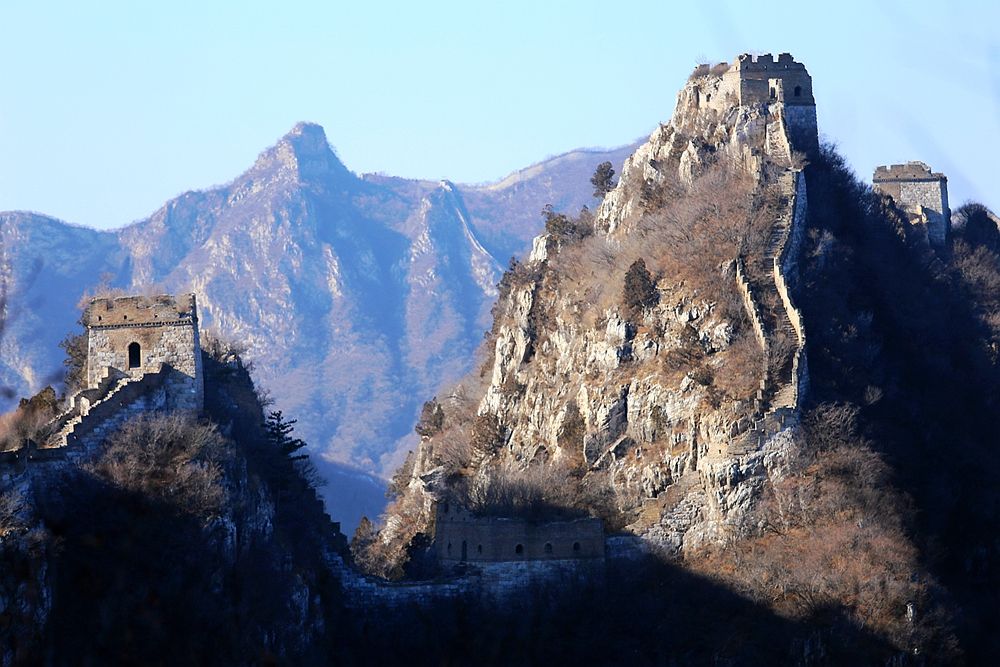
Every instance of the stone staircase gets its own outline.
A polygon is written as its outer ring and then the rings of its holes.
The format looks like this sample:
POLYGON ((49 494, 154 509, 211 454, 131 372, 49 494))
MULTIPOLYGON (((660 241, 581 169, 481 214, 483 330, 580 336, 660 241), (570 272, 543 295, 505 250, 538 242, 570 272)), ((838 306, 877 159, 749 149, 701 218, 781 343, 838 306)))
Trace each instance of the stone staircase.
POLYGON ((787 168, 778 176, 778 187, 788 198, 775 218, 763 256, 748 273, 741 258, 737 260, 738 271, 737 280, 744 294, 744 300, 765 356, 764 378, 755 398, 753 414, 733 424, 728 456, 738 456, 758 449, 767 437, 795 421, 802 398, 801 374, 805 372, 805 334, 800 313, 791 301, 785 267, 789 252, 798 250, 790 247, 797 205, 797 193, 801 173, 787 168))
POLYGON ((668 526, 673 530, 686 530, 697 517, 701 503, 688 503, 688 497, 692 491, 702 490, 702 482, 699 474, 693 471, 682 475, 655 498, 645 499, 636 519, 626 528, 635 534, 642 535, 655 526, 662 525, 668 526))
POLYGON ((64 446, 66 442, 66 437, 82 420, 84 415, 90 406, 103 400, 113 393, 130 378, 110 367, 106 367, 97 387, 78 391, 70 399, 70 407, 64 412, 57 416, 49 426, 51 434, 41 448, 49 449, 64 446))
POLYGON ((162 367, 157 372, 145 374, 139 377, 132 377, 107 369, 98 387, 77 392, 72 398, 70 409, 55 419, 52 427, 53 433, 39 449, 40 451, 61 449, 82 443, 84 437, 100 429, 102 424, 117 415, 119 420, 129 414, 129 407, 143 399, 147 398, 150 392, 162 385, 165 374, 162 367))

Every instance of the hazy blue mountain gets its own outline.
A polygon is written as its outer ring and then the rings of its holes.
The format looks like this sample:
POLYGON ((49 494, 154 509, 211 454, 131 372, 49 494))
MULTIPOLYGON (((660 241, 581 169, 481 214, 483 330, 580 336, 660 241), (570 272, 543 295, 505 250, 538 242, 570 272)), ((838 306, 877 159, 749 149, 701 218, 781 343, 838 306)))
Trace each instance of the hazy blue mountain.
POLYGON ((7 331, 0 343, 0 385, 9 388, 0 408, 10 409, 16 396, 31 394, 57 378, 61 370, 58 342, 75 327, 78 299, 102 281, 127 290, 196 291, 204 328, 247 344, 258 381, 286 414, 299 420, 298 431, 326 459, 378 474, 391 470, 411 443, 412 427, 421 404, 443 384, 468 372, 485 329, 502 267, 510 256, 524 253, 541 227, 540 209, 547 203, 574 212, 584 205, 594 206, 589 178, 598 163, 610 159, 618 170, 633 146, 609 151, 581 150, 550 158, 491 184, 467 185, 353 174, 332 152, 321 127, 302 122, 262 154, 251 168, 227 185, 181 194, 145 219, 115 231, 96 231, 27 212, 0 213, 0 268, 10 284, 7 331))

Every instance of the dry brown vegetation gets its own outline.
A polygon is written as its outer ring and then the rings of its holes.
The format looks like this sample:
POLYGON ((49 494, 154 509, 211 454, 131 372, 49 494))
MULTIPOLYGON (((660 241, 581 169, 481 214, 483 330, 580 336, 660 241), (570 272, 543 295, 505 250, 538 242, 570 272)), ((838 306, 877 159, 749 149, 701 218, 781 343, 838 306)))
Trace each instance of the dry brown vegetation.
POLYGON ((1000 254, 985 244, 980 245, 957 239, 953 246, 954 264, 962 285, 968 293, 972 302, 976 304, 976 316, 990 334, 986 344, 994 364, 1000 363, 1000 254))
POLYGON ((23 500, 20 493, 16 490, 11 490, 0 493, 0 540, 9 532, 17 530, 21 527, 21 522, 18 516, 22 506, 23 500))
POLYGON ((537 518, 549 518, 579 510, 577 504, 576 483, 571 477, 569 469, 557 464, 540 464, 523 466, 508 460, 503 460, 481 467, 469 485, 467 493, 462 504, 476 514, 484 516, 497 516, 537 518))
POLYGON ((97 458, 86 465, 86 469, 116 487, 174 507, 178 511, 199 516, 209 516, 219 511, 226 497, 222 481, 221 465, 225 455, 224 441, 213 425, 195 422, 183 415, 139 417, 128 422, 109 438, 97 458))
POLYGON ((564 293, 598 313, 620 303, 620 291, 627 269, 638 260, 643 260, 650 273, 683 286, 687 294, 710 301, 733 302, 738 312, 738 297, 730 280, 723 279, 724 266, 739 255, 754 257, 762 254, 773 219, 764 214, 747 215, 754 207, 755 184, 753 177, 723 162, 711 166, 688 187, 674 177, 656 185, 660 203, 627 228, 616 232, 612 238, 597 235, 563 248, 549 262, 559 276, 564 293))
POLYGON ((40 444, 49 436, 49 425, 58 413, 55 392, 51 387, 47 387, 30 399, 22 399, 15 410, 0 416, 0 451, 10 451, 19 449, 29 442, 40 444))
POLYGON ((808 620, 830 609, 845 609, 858 626, 890 639, 898 649, 908 651, 934 644, 942 657, 954 651, 954 638, 940 630, 946 625, 929 598, 935 585, 922 571, 917 552, 906 533, 903 517, 911 512, 908 500, 891 487, 888 467, 858 431, 858 410, 855 406, 823 404, 805 416, 803 452, 788 475, 770 486, 755 518, 763 530, 720 547, 709 547, 686 558, 689 568, 723 582, 744 595, 797 620, 808 620))

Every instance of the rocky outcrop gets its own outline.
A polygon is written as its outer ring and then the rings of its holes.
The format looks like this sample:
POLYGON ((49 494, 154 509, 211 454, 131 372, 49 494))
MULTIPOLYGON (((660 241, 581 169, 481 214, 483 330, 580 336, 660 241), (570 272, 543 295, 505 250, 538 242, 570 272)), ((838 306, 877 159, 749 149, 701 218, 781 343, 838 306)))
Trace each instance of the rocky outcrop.
MULTIPOLYGON (((794 302, 796 260, 805 223, 805 179, 791 167, 794 155, 783 108, 776 102, 710 109, 698 104, 695 89, 706 86, 711 74, 693 78, 680 93, 673 120, 657 129, 625 163, 621 180, 599 208, 590 253, 610 257, 639 231, 657 186, 677 182, 689 186, 711 165, 749 173, 774 202, 763 249, 752 257, 735 256, 717 270, 719 281, 731 281, 733 294, 745 311, 746 323, 740 333, 730 311, 702 298, 684 283, 664 275, 656 287, 658 302, 632 313, 622 304, 590 304, 570 287, 581 280, 574 267, 556 261, 566 248, 539 236, 525 267, 496 307, 491 364, 484 370, 488 381, 477 407, 479 415, 492 415, 504 428, 504 447, 497 456, 526 465, 580 466, 581 488, 608 489, 621 527, 645 540, 645 548, 676 557, 705 543, 753 529, 752 511, 765 486, 781 475, 794 452, 797 417, 808 385, 804 324, 794 302), (750 373, 759 377, 743 397, 726 396, 713 386, 712 375, 750 373), (748 335, 758 351, 753 362, 734 356, 733 346, 748 335)), ((434 496, 419 480, 434 463, 434 439, 423 444, 411 487, 434 496)))

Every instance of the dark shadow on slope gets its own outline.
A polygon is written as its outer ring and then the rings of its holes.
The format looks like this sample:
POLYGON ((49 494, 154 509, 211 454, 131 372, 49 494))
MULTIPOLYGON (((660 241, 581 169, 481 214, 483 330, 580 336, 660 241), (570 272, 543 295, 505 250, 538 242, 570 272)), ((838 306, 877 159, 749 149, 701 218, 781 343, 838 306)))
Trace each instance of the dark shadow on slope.
POLYGON ((479 605, 467 599, 440 604, 429 610, 408 609, 371 616, 357 615, 347 664, 470 665, 677 665, 884 664, 895 653, 894 649, 850 622, 839 609, 818 609, 804 622, 789 621, 714 583, 652 558, 622 564, 609 570, 608 583, 557 588, 541 586, 502 605, 479 605))
POLYGON ((41 513, 59 548, 52 567, 52 609, 43 644, 48 660, 55 664, 140 664, 161 665, 209 663, 222 664, 239 659, 236 619, 227 614, 228 604, 216 592, 223 583, 213 579, 222 573, 222 559, 208 548, 193 517, 185 516, 133 494, 119 492, 86 475, 74 474, 60 480, 58 492, 39 494, 41 513))
POLYGON ((848 401, 864 407, 862 419, 873 445, 895 470, 894 484, 912 498, 916 507, 910 528, 928 569, 947 587, 959 605, 958 632, 967 656, 975 662, 1000 653, 1000 637, 990 629, 1000 603, 1000 546, 994 537, 1000 532, 1000 435, 1000 372, 988 349, 989 332, 976 314, 977 302, 959 276, 947 251, 937 257, 898 216, 855 180, 838 156, 828 150, 808 170, 810 236, 803 265, 804 289, 801 300, 809 336, 808 350, 813 401, 848 401))

